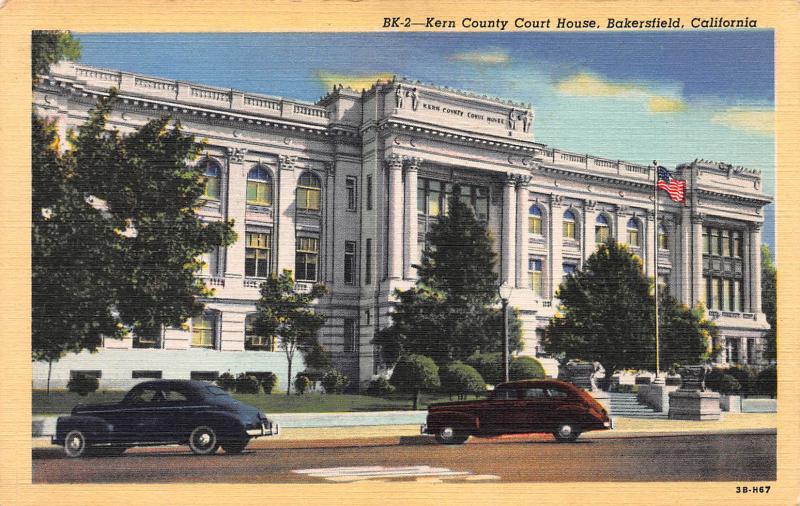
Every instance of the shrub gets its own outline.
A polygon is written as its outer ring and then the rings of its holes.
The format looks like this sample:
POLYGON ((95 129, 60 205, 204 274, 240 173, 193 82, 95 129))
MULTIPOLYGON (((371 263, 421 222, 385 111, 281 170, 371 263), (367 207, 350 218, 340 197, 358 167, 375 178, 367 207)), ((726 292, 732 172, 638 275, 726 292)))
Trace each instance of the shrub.
POLYGON ((257 394, 259 391, 259 384, 258 379, 254 376, 241 373, 236 377, 235 384, 235 389, 236 393, 245 394, 257 394))
POLYGON ((219 376, 215 382, 219 387, 229 392, 234 390, 236 386, 236 380, 234 376, 229 372, 225 372, 219 376))
POLYGON ((760 395, 767 395, 771 397, 775 397, 777 393, 777 366, 773 365, 762 370, 753 381, 754 392, 760 395))
POLYGON ((509 366, 509 379, 513 381, 515 380, 534 379, 540 379, 545 377, 545 372, 543 367, 539 361, 532 357, 528 356, 520 356, 513 359, 509 366))
POLYGON ((474 368, 488 384, 495 385, 504 381, 504 370, 502 362, 502 353, 477 353, 472 355, 465 360, 466 364, 474 368))
POLYGON ((294 383, 295 389, 298 394, 302 395, 310 388, 311 382, 308 377, 302 374, 298 374, 295 379, 294 383))
POLYGON ((265 394, 271 394, 278 384, 278 379, 277 375, 271 372, 267 372, 262 375, 260 382, 263 390, 265 394))
POLYGON ((85 397, 90 393, 96 391, 99 387, 99 381, 95 376, 79 375, 69 380, 67 386, 68 390, 85 397))
POLYGON ((440 368, 439 375, 442 390, 451 396, 455 394, 463 399, 468 394, 472 394, 477 395, 486 391, 486 385, 483 379, 476 369, 459 361, 457 361, 440 368))
POLYGON ((753 387, 752 383, 755 378, 755 372, 750 368, 743 366, 730 366, 727 370, 723 371, 737 380, 741 386, 742 394, 752 394, 753 387))
POLYGON ((349 384, 349 379, 336 369, 330 368, 322 375, 321 382, 326 393, 337 394, 341 394, 349 384))
POLYGON ((438 371, 438 367, 430 357, 412 354, 401 356, 395 366, 390 380, 391 384, 396 387, 398 391, 413 394, 413 409, 417 409, 419 402, 419 396, 420 392, 433 389, 440 386, 438 371))
POLYGON ((383 376, 379 376, 379 377, 371 381, 367 390, 367 395, 378 396, 382 397, 389 395, 395 391, 395 387, 390 384, 389 379, 383 376))
POLYGON ((735 395, 741 390, 741 386, 737 379, 733 376, 728 374, 723 374, 719 381, 719 393, 723 395, 735 395))

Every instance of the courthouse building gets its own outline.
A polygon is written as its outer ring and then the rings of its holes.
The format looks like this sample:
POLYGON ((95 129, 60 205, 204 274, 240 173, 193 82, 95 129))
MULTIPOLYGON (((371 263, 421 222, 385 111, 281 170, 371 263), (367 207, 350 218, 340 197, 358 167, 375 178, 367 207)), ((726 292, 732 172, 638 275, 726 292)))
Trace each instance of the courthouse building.
MULTIPOLYGON (((323 281, 331 293, 318 301, 318 309, 328 317, 319 339, 339 369, 362 385, 380 370, 379 355, 371 343, 376 331, 389 325, 393 290, 412 287, 428 228, 447 210, 447 200, 458 184, 459 196, 491 230, 499 256, 499 275, 523 321, 525 355, 542 354, 542 333, 557 307, 556 291, 564 275, 579 269, 598 244, 613 236, 643 259, 647 275, 656 276, 685 304, 703 301, 719 327, 724 351, 717 361, 738 364, 762 364, 763 335, 768 326, 761 310, 761 255, 763 207, 772 201, 762 190, 759 171, 698 159, 678 166, 676 176, 687 181, 687 205, 674 203, 661 191, 657 237, 654 241, 653 167, 560 150, 535 141, 532 106, 402 79, 377 83, 365 92, 338 87, 316 103, 312 103, 62 62, 34 90, 34 106, 39 113, 57 119, 62 134, 86 121, 90 107, 112 87, 119 88, 119 99, 109 119, 109 126, 126 133, 166 113, 180 120, 185 130, 208 143, 200 160, 208 180, 199 212, 205 220, 235 219, 236 243, 207 255, 203 278, 215 291, 203 315, 193 319, 185 329, 169 328, 159 340, 107 340, 99 353, 66 356, 53 367, 53 385, 64 385, 70 375, 92 370, 104 386, 123 386, 142 377, 211 378, 224 372, 277 372, 284 386, 286 358, 274 343, 249 334, 260 283, 268 274, 291 268, 301 290, 323 281)), ((46 377, 46 365, 34 364, 34 383, 40 386, 46 377)))

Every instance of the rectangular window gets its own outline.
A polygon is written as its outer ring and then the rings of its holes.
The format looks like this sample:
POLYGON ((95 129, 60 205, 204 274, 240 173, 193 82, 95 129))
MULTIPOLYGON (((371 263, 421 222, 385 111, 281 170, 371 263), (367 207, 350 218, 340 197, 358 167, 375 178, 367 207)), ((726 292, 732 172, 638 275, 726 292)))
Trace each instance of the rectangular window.
POLYGON ((739 312, 743 311, 743 301, 742 282, 739 280, 734 280, 733 289, 734 307, 733 311, 739 312))
POLYGON ((542 296, 542 260, 538 259, 529 259, 529 266, 530 286, 536 297, 541 298, 542 296))
POLYGON ((250 350, 275 351, 275 336, 260 336, 255 334, 254 325, 257 317, 254 313, 246 317, 245 322, 245 349, 250 350))
POLYGON ((711 296, 709 300, 709 307, 712 309, 720 309, 720 302, 719 298, 720 288, 720 278, 711 278, 711 296))
POLYGON ((742 248, 741 233, 737 231, 732 231, 732 252, 733 256, 737 258, 741 258, 742 254, 742 248))
POLYGON ((475 208, 476 216, 478 220, 484 221, 488 220, 489 198, 489 194, 487 189, 483 187, 475 187, 475 208))
POLYGON ((271 233, 266 233, 246 232, 246 241, 245 276, 250 277, 265 278, 269 275, 271 258, 271 233))
POLYGON ((317 238, 305 237, 297 237, 295 271, 295 279, 298 281, 317 281, 319 250, 319 241, 317 238))
POLYGON ((99 370, 70 370, 70 379, 88 378, 92 378, 101 379, 103 373, 99 370))
POLYGON ((190 371, 190 379, 197 381, 214 381, 218 379, 219 375, 219 371, 190 371))
POLYGON ((638 247, 640 246, 639 239, 639 233, 638 229, 632 229, 632 228, 627 230, 628 239, 627 242, 630 246, 638 247))
POLYGON ((752 365, 756 364, 757 360, 756 340, 752 338, 747 338, 747 363, 752 365))
POLYGON ((437 181, 429 181, 427 202, 428 216, 439 216, 441 210, 440 205, 441 187, 441 183, 437 181))
POLYGON ((426 211, 426 200, 425 183, 425 179, 418 179, 417 192, 417 212, 424 215, 426 211))
POLYGON ((355 319, 345 318, 344 321, 343 331, 344 333, 344 352, 352 353, 357 351, 357 329, 355 319))
POLYGON ((210 313, 206 313, 192 318, 192 338, 191 347, 208 348, 214 348, 216 329, 216 318, 214 314, 210 313))
POLYGON ((731 257, 730 242, 730 232, 727 230, 721 230, 721 255, 727 257, 731 257))
POLYGON ((215 247, 212 251, 204 253, 199 257, 202 264, 200 274, 202 276, 215 276, 218 274, 219 262, 219 248, 215 247))
POLYGON ((719 240, 719 230, 714 228, 711 231, 711 255, 720 255, 719 240))
POLYGON ((728 279, 721 280, 722 284, 722 289, 721 302, 720 309, 730 311, 733 306, 731 296, 732 296, 731 289, 732 280, 728 279))
POLYGON ((563 269, 562 282, 566 281, 567 277, 572 274, 576 272, 577 268, 577 265, 573 263, 564 263, 562 266, 563 269))
POLYGON ((575 239, 576 235, 575 230, 575 221, 563 221, 563 237, 566 239, 575 239))
POLYGON ((528 221, 529 228, 528 233, 534 235, 542 235, 542 218, 539 216, 529 216, 528 221))
POLYGON ((133 370, 132 373, 132 379, 162 379, 162 371, 150 370, 133 370))
POLYGON ((372 175, 367 175, 366 187, 367 201, 366 205, 368 210, 372 210, 373 206, 373 182, 372 175))
POLYGON ((356 178, 352 177, 347 177, 345 182, 346 186, 347 200, 347 210, 354 211, 356 210, 356 195, 357 197, 356 188, 356 178))
POLYGON ((248 180, 246 190, 246 200, 247 204, 267 206, 272 204, 272 184, 265 181, 248 180))
POLYGON ((729 363, 735 364, 739 363, 739 338, 727 338, 726 342, 727 344, 728 356, 727 358, 729 363))
POLYGON ((320 211, 320 198, 321 190, 318 188, 297 186, 297 205, 299 210, 314 211, 320 211))
POLYGON ((703 230, 702 236, 703 250, 703 254, 710 254, 710 236, 708 227, 704 227, 703 230))
POLYGON ((610 227, 604 224, 602 225, 597 225, 595 228, 595 240, 597 244, 603 244, 608 242, 610 234, 610 227))
POLYGON ((370 285, 372 276, 372 239, 366 239, 365 252, 365 266, 364 264, 365 272, 365 285, 370 285))
POLYGON ((352 241, 345 241, 344 262, 344 283, 353 285, 355 281, 356 259, 356 243, 352 241))

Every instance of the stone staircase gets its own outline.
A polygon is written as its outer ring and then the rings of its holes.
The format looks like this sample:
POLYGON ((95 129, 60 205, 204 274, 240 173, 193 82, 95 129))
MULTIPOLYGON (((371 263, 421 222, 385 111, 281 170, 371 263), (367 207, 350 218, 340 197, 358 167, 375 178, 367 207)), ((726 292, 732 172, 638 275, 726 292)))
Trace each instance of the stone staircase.
POLYGON ((667 419, 667 413, 663 413, 657 412, 647 405, 638 403, 636 394, 632 393, 610 392, 610 398, 611 416, 627 417, 632 418, 667 419))

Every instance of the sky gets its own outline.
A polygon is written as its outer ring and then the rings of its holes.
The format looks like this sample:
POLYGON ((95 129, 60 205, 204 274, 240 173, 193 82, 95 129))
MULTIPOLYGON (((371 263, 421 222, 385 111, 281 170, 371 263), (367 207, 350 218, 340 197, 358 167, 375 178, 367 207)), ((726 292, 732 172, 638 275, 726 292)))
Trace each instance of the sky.
MULTIPOLYGON (((649 165, 653 159, 670 168, 698 157, 762 170, 764 192, 774 196, 775 149, 774 118, 774 33, 770 30, 729 30, 723 31, 630 32, 398 33, 301 34, 297 33, 76 34, 82 45, 81 63, 314 102, 339 83, 359 89, 393 75, 531 104, 535 112, 534 134, 537 141, 560 149, 649 165)), ((765 210, 764 241, 775 251, 775 204, 765 210)))

